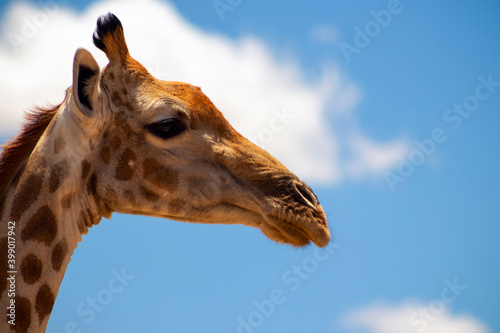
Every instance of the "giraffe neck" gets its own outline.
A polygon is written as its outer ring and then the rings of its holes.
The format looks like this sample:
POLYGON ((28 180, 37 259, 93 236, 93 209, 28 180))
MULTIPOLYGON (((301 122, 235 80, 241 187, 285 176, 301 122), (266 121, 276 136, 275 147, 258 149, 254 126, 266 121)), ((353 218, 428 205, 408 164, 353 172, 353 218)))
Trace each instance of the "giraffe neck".
POLYGON ((0 311, 12 312, 8 308, 15 301, 15 326, 8 323, 14 316, 7 316, 0 320, 0 331, 37 332, 44 332, 63 277, 71 256, 81 238, 93 224, 97 224, 101 218, 98 206, 91 194, 88 177, 92 167, 85 157, 91 154, 91 144, 78 135, 78 129, 73 126, 72 115, 63 108, 54 118, 28 159, 18 171, 14 179, 0 199, 0 221, 0 311), (9 248, 15 247, 15 254, 9 258, 9 248), (10 287, 15 280, 15 291, 10 287))

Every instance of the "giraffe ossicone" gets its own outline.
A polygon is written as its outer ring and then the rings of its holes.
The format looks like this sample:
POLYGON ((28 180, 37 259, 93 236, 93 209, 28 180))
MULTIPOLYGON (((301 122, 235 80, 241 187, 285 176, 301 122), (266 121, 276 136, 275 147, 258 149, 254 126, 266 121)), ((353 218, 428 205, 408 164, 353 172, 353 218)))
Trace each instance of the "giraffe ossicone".
POLYGON ((184 222, 242 224, 258 228, 271 240, 295 246, 304 246, 312 242, 323 248, 331 240, 325 214, 312 190, 271 155, 236 132, 200 88, 182 82, 169 82, 156 79, 138 62, 130 56, 120 21, 112 13, 99 17, 93 37, 94 44, 106 53, 109 63, 102 71, 89 51, 79 48, 74 55, 73 82, 61 104, 49 110, 38 110, 30 114, 21 132, 5 146, 0 157, 0 306, 7 314, 0 322, 0 332, 44 332, 65 271, 75 248, 89 228, 99 223, 103 216, 110 219, 112 212, 161 217, 184 222))

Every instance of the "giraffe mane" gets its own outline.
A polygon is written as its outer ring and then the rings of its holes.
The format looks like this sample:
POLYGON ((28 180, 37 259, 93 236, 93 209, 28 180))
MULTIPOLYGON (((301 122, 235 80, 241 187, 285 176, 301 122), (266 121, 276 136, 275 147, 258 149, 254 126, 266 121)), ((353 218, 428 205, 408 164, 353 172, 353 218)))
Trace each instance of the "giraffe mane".
POLYGON ((25 114, 25 121, 20 131, 12 140, 7 143, 2 145, 2 151, 0 155, 0 199, 11 182, 20 166, 31 153, 53 118, 57 112, 61 104, 56 106, 45 107, 36 107, 25 114))

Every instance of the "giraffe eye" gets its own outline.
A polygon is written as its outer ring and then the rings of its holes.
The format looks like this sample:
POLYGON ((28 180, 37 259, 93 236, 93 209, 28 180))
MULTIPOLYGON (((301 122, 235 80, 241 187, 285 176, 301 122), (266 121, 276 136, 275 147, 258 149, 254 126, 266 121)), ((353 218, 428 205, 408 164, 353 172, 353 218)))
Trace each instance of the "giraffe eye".
POLYGON ((175 118, 170 118, 172 119, 167 119, 157 122, 152 123, 146 126, 147 130, 154 135, 161 138, 165 139, 169 139, 180 134, 187 128, 185 124, 180 120, 175 118))

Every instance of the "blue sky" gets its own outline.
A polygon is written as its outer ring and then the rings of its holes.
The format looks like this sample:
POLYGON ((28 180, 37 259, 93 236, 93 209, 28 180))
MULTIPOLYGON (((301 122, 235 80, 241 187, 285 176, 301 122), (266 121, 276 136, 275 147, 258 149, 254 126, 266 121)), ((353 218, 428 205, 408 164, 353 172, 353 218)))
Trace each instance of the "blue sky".
MULTIPOLYGON (((91 3, 67 0, 16 54, 8 33, 21 34, 23 20, 49 8, 46 2, 35 4, 2 3, 1 69, 8 73, 0 82, 5 104, 1 114, 12 114, 11 122, 0 128, 0 136, 6 141, 13 133, 22 111, 32 104, 57 103, 70 82, 72 54, 78 45, 88 48, 105 65, 90 39, 98 13, 108 9, 122 18, 132 54, 161 78, 173 77, 200 84, 218 107, 248 135, 257 137, 277 109, 289 108, 300 121, 294 121, 266 147, 311 184, 326 212, 334 239, 329 249, 298 249, 273 243, 255 229, 241 226, 199 225, 117 214, 92 229, 79 245, 68 268, 47 331, 64 332, 74 328, 86 332, 358 332, 381 333, 420 332, 500 332, 500 263, 496 254, 500 252, 499 154, 500 66, 500 4, 495 1, 340 1, 330 2, 238 1, 220 17, 212 1, 144 1, 140 14, 132 1, 91 3), (143 12, 161 18, 163 6, 178 31, 160 31, 156 36, 180 34, 216 45, 200 52, 217 71, 195 74, 181 62, 170 65, 153 57, 168 57, 175 40, 148 41, 147 45, 134 36, 170 23, 144 19, 143 12), (273 97, 245 82, 243 71, 215 57, 226 47, 244 59, 243 64, 257 64, 256 82, 268 82, 267 72, 286 77, 267 89, 273 97), (219 80, 232 77, 238 82, 235 101, 223 93, 230 87, 219 80), (36 73, 37 61, 52 60, 57 49, 62 61, 36 73), (76 42, 54 38, 67 23, 70 32, 77 31, 76 42), (309 142, 291 155, 287 143, 294 140, 309 142), (362 45, 358 31, 368 31, 369 45, 362 45), (358 52, 346 57, 343 47, 356 47, 358 52), (11 83, 18 70, 26 83, 11 83), (374 17, 391 13, 382 26, 374 17), (88 298, 102 300, 93 311, 88 298), (244 100, 249 95, 259 97, 261 104, 244 100), (464 105, 460 114, 453 105, 464 105), (40 82, 32 87, 27 82, 40 82)), ((186 55, 185 62, 194 61, 195 55, 186 55)))

